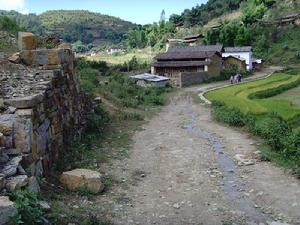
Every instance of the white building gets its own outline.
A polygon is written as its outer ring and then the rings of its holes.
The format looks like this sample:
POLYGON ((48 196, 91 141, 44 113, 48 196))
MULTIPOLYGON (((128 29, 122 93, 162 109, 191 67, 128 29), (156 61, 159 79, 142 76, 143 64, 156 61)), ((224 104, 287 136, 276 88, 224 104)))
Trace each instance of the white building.
POLYGON ((253 69, 253 60, 254 60, 253 56, 252 47, 251 46, 247 46, 245 47, 231 47, 225 48, 225 51, 226 52, 222 53, 222 57, 226 58, 226 57, 230 56, 234 56, 235 57, 246 61, 247 70, 250 71, 253 69))

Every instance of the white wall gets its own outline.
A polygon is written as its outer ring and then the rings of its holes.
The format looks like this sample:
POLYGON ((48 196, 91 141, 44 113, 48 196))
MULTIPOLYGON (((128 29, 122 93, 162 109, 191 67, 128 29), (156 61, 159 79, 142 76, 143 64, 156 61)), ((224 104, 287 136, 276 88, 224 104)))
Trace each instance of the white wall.
POLYGON ((241 58, 246 60, 247 70, 249 71, 253 69, 253 53, 251 52, 227 52, 222 54, 222 57, 235 56, 233 57, 241 58))

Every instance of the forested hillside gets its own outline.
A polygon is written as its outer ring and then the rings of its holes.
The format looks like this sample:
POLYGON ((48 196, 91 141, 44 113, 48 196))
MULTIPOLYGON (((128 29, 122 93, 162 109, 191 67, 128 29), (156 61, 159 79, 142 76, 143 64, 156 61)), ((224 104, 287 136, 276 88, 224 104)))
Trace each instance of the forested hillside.
POLYGON ((124 39, 126 32, 131 28, 135 27, 135 25, 129 22, 124 21, 118 18, 82 10, 75 10, 69 11, 65 10, 49 11, 39 15, 32 14, 24 15, 14 11, 0 11, 0 16, 6 16, 12 19, 16 20, 16 22, 27 30, 31 31, 39 35, 44 34, 57 34, 66 41, 71 42, 81 41, 86 44, 92 43, 96 44, 109 43, 117 43, 124 39))
POLYGON ((168 38, 181 38, 187 35, 202 33, 205 37, 203 42, 198 44, 211 44, 222 43, 225 47, 230 46, 253 46, 255 56, 263 59, 270 63, 283 64, 299 64, 300 52, 299 42, 300 36, 299 26, 291 24, 286 24, 282 25, 278 22, 281 17, 296 13, 300 13, 300 0, 210 0, 205 4, 186 10, 180 15, 172 15, 169 21, 140 27, 132 30, 128 34, 128 46, 132 48, 154 47, 157 49, 163 49, 168 38), (213 28, 207 25, 216 20, 219 25, 213 28), (180 29, 175 29, 175 25, 180 26, 180 29), (229 16, 235 14, 235 16, 229 16))
POLYGON ((233 11, 239 9, 241 3, 247 1, 245 0, 207 0, 209 1, 205 4, 199 5, 191 9, 187 9, 180 15, 173 14, 170 18, 170 21, 176 24, 180 23, 187 27, 198 25, 204 26, 202 25, 204 25, 212 19, 233 11))

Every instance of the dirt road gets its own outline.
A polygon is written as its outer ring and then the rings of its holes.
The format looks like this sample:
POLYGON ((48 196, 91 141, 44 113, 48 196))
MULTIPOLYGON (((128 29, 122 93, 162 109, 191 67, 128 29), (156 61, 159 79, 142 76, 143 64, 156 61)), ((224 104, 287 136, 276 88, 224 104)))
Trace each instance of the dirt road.
MULTIPOLYGON (((129 159, 124 161, 118 168, 122 168, 120 176, 124 177, 124 181, 129 185, 126 191, 126 202, 115 207, 116 215, 114 219, 116 224, 141 225, 155 224, 164 225, 181 225, 196 224, 211 225, 234 224, 240 225, 247 224, 291 224, 296 225, 300 224, 300 181, 287 174, 283 170, 268 162, 261 162, 258 155, 259 143, 247 134, 217 123, 211 117, 210 108, 202 104, 194 103, 193 96, 202 91, 214 86, 210 84, 179 91, 173 96, 169 104, 134 136, 134 144, 129 159), (247 158, 245 165, 239 165, 234 158, 247 158)), ((223 84, 218 82, 215 86, 223 84)))

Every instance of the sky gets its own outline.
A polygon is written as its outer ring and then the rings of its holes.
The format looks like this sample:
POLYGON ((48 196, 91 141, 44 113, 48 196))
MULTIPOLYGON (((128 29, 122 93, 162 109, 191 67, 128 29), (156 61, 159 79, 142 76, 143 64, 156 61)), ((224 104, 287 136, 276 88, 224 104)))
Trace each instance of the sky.
POLYGON ((39 14, 48 10, 69 9, 67 10, 78 9, 87 10, 113 16, 139 24, 146 24, 159 21, 160 15, 163 9, 165 10, 167 19, 172 13, 180 14, 184 9, 193 7, 198 4, 200 5, 207 2, 207 0, 0 0, 0 9, 5 10, 15 10, 24 14, 33 13, 39 14))

